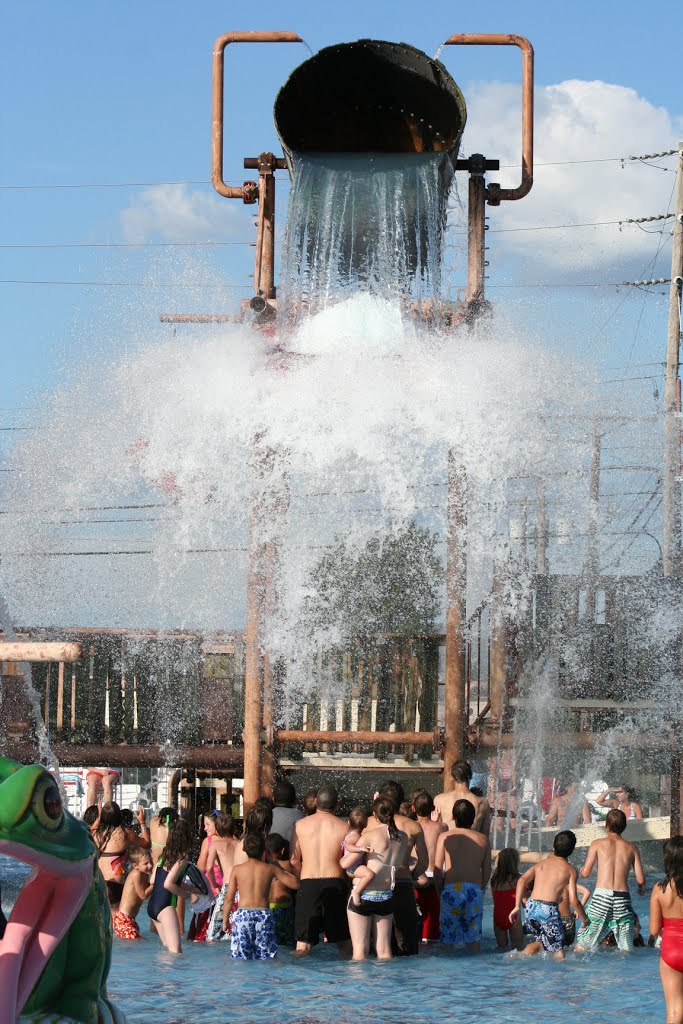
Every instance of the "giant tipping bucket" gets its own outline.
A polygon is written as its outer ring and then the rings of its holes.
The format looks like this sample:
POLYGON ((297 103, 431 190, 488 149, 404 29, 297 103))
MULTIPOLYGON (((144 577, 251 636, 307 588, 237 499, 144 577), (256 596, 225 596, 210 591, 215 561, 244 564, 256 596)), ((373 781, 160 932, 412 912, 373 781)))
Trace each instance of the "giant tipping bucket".
POLYGON ((455 161, 466 120, 466 105, 461 90, 443 65, 411 45, 366 39, 325 48, 296 68, 278 94, 274 107, 275 125, 291 170, 292 152, 321 153, 429 153, 446 152, 455 161))

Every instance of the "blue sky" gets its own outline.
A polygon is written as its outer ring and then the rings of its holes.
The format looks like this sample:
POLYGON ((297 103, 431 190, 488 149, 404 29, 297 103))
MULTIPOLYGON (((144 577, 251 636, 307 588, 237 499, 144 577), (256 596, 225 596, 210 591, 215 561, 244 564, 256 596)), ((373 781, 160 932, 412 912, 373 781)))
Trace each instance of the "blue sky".
MULTIPOLYGON (((515 32, 527 36, 535 46, 537 95, 536 184, 529 199, 490 212, 490 295, 502 315, 563 358, 577 358, 596 366, 614 401, 651 402, 660 380, 666 333, 666 294, 614 288, 614 282, 669 274, 669 222, 620 227, 615 221, 667 212, 673 185, 673 158, 646 163, 614 160, 672 148, 683 135, 683 105, 678 87, 679 40, 669 29, 678 6, 668 0, 657 5, 655 18, 636 2, 555 4, 490 2, 479 7, 436 0, 423 7, 408 2, 276 3, 265 0, 257 6, 124 0, 115 5, 4 0, 0 84, 5 100, 0 198, 0 285, 4 312, 0 343, 0 460, 15 435, 9 428, 31 425, 54 392, 100 356, 117 358, 147 338, 163 337, 160 312, 230 310, 250 294, 254 210, 217 197, 210 186, 211 51, 215 38, 229 29, 292 29, 314 50, 336 42, 368 37, 407 41, 431 54, 453 32, 515 32), (208 241, 231 244, 211 247, 167 244, 208 241)), ((291 70, 308 56, 304 46, 230 46, 226 59, 226 180, 243 181, 242 156, 279 148, 272 122, 273 98, 291 70)), ((464 91, 471 112, 463 147, 513 164, 519 159, 519 52, 515 49, 448 49, 440 55, 464 91)), ((452 289, 464 280, 462 250, 455 248, 452 289)), ((285 223, 286 178, 280 177, 279 230, 285 223)), ((519 170, 507 166, 499 173, 502 184, 515 184, 519 170)))

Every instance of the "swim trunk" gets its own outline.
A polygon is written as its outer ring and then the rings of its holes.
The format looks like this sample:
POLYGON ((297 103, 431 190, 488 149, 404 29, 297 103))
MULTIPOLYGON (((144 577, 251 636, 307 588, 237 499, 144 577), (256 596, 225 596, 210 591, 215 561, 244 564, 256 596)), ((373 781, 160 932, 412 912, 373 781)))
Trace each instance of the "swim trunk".
POLYGON ((295 917, 295 939, 313 946, 318 943, 320 932, 324 931, 328 941, 333 942, 347 941, 350 936, 346 911, 349 889, 346 879, 332 877, 322 878, 302 879, 297 895, 295 917))
POLYGON ((231 955, 233 959, 248 960, 264 960, 277 958, 277 948, 273 915, 270 909, 240 909, 236 912, 233 922, 231 940, 231 955))
POLYGON ((634 915, 629 892, 611 890, 603 888, 596 888, 591 896, 587 909, 589 924, 579 931, 577 944, 582 950, 591 951, 597 949, 611 930, 620 950, 629 952, 633 949, 634 915))
POLYGON ((199 913, 194 912, 192 916, 188 930, 187 937, 187 941, 201 942, 206 941, 206 938, 211 917, 212 909, 208 909, 199 913))
POLYGON ((413 881, 409 879, 398 879, 395 884, 393 900, 393 913, 392 952, 394 956, 411 956, 418 955, 420 947, 421 921, 418 911, 413 881))
POLYGON ((482 889, 474 883, 457 882, 445 884, 441 897, 440 922, 440 937, 442 942, 458 946, 465 944, 472 944, 480 941, 482 936, 483 896, 482 889))
POLYGON ((524 928, 527 935, 540 942, 545 951, 553 953, 562 951, 564 947, 564 933, 562 921, 557 903, 530 898, 526 902, 524 928))
POLYGON ((273 913, 277 946, 293 948, 295 944, 294 935, 294 907, 293 903, 271 903, 270 908, 273 913))
POLYGON ((114 934, 119 938, 133 940, 141 938, 139 927, 136 920, 130 915, 118 909, 114 915, 112 920, 114 934))
POLYGON ((223 927, 223 914, 226 892, 227 894, 228 884, 224 884, 219 891, 210 914, 205 941, 212 942, 220 940, 224 936, 223 927))
POLYGON ((434 886, 430 885, 429 887, 415 888, 415 896, 421 916, 421 941, 438 941, 440 934, 439 922, 440 912, 440 900, 438 892, 434 886))
POLYGON ((365 890, 361 895, 361 901, 360 905, 354 903, 350 896, 347 905, 347 909, 351 912, 363 917, 368 917, 379 916, 384 917, 392 915, 394 907, 392 890, 378 891, 365 890))
POLYGON ((116 770, 107 768, 91 768, 86 775, 86 784, 91 777, 96 777, 101 781, 105 776, 110 775, 115 777, 116 785, 121 781, 121 772, 116 770))
POLYGON ((576 917, 571 913, 570 915, 561 917, 564 938, 563 941, 565 947, 569 947, 574 943, 576 935, 576 917))

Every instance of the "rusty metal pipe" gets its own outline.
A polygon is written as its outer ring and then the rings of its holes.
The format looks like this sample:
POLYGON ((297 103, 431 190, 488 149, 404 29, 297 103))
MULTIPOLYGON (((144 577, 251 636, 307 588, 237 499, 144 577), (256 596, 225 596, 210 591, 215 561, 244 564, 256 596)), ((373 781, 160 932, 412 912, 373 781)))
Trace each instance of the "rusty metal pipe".
MULTIPOLYGON (((244 158, 243 165, 244 169, 259 169, 260 163, 260 157, 249 157, 244 158)), ((285 158, 274 158, 273 165, 274 169, 287 169, 287 164, 285 158)))
POLYGON ((167 785, 167 805, 172 807, 177 811, 179 807, 179 787, 182 780, 182 769, 176 769, 169 778, 167 785))
POLYGON ((467 527, 467 473, 457 450, 450 448, 448 454, 447 537, 446 583, 447 606, 446 619, 444 705, 445 744, 444 749, 444 786, 447 791, 453 786, 451 771, 452 765, 463 757, 466 719, 466 663, 464 629, 466 617, 467 559, 466 543, 467 527))
POLYGON ((464 33, 451 35, 443 45, 513 45, 519 47, 522 52, 522 175, 520 185, 514 189, 502 189, 498 186, 489 185, 488 190, 490 205, 497 205, 503 200, 517 200, 526 196, 532 188, 533 182, 534 69, 534 52, 531 43, 524 37, 513 34, 464 33))
POLYGON ((359 731, 346 730, 338 731, 279 729, 274 734, 276 739, 280 742, 326 742, 372 744, 379 743, 410 744, 433 744, 438 745, 436 736, 434 732, 409 732, 373 731, 369 730, 359 731))
POLYGON ((234 187, 226 185, 223 179, 223 131, 224 109, 224 53, 226 46, 235 43, 244 43, 303 42, 296 33, 286 31, 276 32, 243 31, 245 32, 229 32, 222 35, 215 41, 213 53, 212 98, 212 180, 215 190, 221 195, 227 198, 243 198, 243 186, 234 187))
MULTIPOLYGON (((559 748, 564 749, 591 750, 605 744, 605 733, 580 732, 582 733, 559 733, 544 735, 542 739, 543 747, 547 749, 559 748)), ((673 734, 624 733, 619 735, 619 744, 621 748, 652 751, 661 750, 675 750, 677 746, 677 739, 673 734)), ((540 738, 537 733, 504 733, 500 737, 496 731, 482 731, 477 739, 478 745, 486 749, 509 749, 526 746, 533 747, 538 745, 540 738)))
MULTIPOLYGON (((155 745, 77 744, 62 741, 52 743, 52 748, 61 766, 100 766, 104 764, 113 767, 162 767, 179 763, 187 767, 209 767, 217 769, 242 769, 244 752, 242 748, 223 745, 212 745, 185 747, 171 753, 167 748, 155 745)), ((38 755, 36 747, 30 743, 8 739, 6 745, 8 756, 29 763, 35 760, 38 755)))

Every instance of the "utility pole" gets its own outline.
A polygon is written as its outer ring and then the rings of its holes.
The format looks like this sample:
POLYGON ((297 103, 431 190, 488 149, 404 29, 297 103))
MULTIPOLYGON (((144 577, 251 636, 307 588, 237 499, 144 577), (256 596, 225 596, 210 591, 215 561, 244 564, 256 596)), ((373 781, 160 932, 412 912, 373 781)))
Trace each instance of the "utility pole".
MULTIPOLYGON (((680 394, 679 365, 681 330, 681 301, 683 290, 683 142, 679 142, 675 194, 675 216, 673 233, 670 295, 667 342, 664 421, 663 486, 663 522, 662 549, 663 573, 665 577, 675 577, 681 573, 681 505, 680 394)), ((673 838, 679 834, 683 812, 683 787, 681 781, 681 750, 679 746, 671 755, 671 804, 670 833, 673 838)))
POLYGON ((675 217, 673 233, 669 314, 668 323, 664 409, 663 507, 663 571, 665 577, 677 575, 681 572, 681 493, 679 361, 681 330, 681 299, 683 283, 683 141, 679 145, 675 193, 675 217))
POLYGON ((548 571, 547 556, 547 515, 545 481, 540 479, 538 487, 538 507, 536 529, 536 573, 540 576, 545 577, 548 571))
POLYGON ((593 424, 592 455, 591 460, 588 531, 588 542, 585 571, 587 581, 585 615, 589 628, 595 619, 595 590, 600 568, 599 543, 600 511, 601 438, 599 420, 594 417, 593 424))

